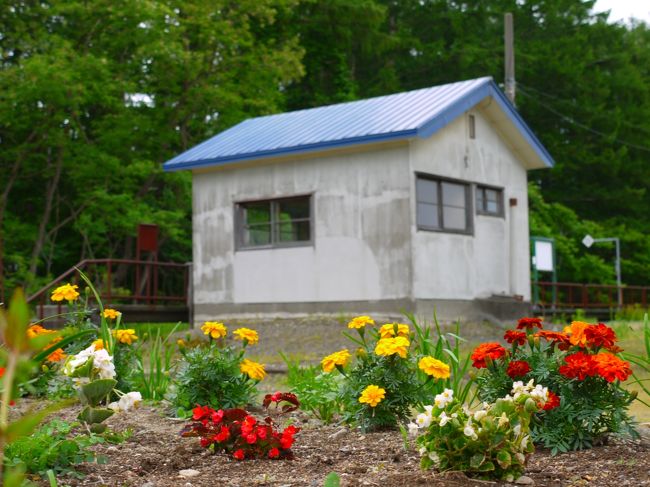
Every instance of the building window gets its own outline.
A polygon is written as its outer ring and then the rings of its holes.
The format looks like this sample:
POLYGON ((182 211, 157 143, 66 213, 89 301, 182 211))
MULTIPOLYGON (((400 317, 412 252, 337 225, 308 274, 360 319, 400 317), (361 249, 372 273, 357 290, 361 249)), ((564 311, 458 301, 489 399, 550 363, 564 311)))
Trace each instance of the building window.
POLYGON ((469 138, 471 139, 475 139, 476 137, 475 116, 471 114, 470 114, 468 118, 469 132, 469 138))
POLYGON ((281 247, 311 244, 312 238, 312 224, 311 195, 287 198, 237 203, 236 208, 237 248, 281 247))
POLYGON ((462 233, 471 233, 470 186, 465 183, 418 176, 416 182, 416 189, 417 207, 416 212, 418 229, 433 230, 462 233))
POLYGON ((476 190, 476 204, 477 214, 496 216, 504 216, 503 205, 503 190, 498 188, 477 185, 476 190))

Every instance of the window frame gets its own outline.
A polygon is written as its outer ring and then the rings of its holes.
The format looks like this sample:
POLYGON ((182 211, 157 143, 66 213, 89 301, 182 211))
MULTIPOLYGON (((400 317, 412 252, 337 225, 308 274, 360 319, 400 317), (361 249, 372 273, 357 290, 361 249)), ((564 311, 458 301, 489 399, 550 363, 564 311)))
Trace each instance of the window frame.
POLYGON ((474 212, 473 203, 473 184, 467 181, 428 174, 415 171, 415 217, 417 230, 444 233, 448 233, 473 236, 474 232, 474 220, 473 216, 474 212), (443 196, 442 189, 442 183, 450 183, 463 186, 465 190, 465 214, 466 228, 462 230, 444 227, 443 208, 442 200, 443 196), (418 220, 418 203, 427 203, 418 200, 417 183, 418 179, 421 179, 437 183, 437 196, 438 220, 442 225, 438 227, 433 227, 420 224, 418 220))
POLYGON ((504 197, 504 188, 502 187, 476 183, 475 186, 475 194, 474 201, 477 215, 501 218, 505 218, 504 197), (478 197, 479 191, 483 191, 483 201, 487 201, 485 197, 485 190, 492 190, 497 192, 497 212, 491 212, 479 207, 478 202, 478 197))
POLYGON ((237 201, 234 202, 234 210, 235 220, 234 224, 235 232, 235 250, 256 250, 313 246, 315 238, 314 231, 314 197, 313 193, 306 193, 287 196, 250 199, 237 201), (292 220, 293 221, 308 221, 310 239, 297 241, 279 241, 278 238, 277 226, 279 222, 277 218, 279 206, 279 202, 306 197, 309 203, 309 217, 292 220), (243 209, 244 205, 252 203, 266 203, 267 201, 270 205, 270 212, 271 218, 269 224, 271 228, 270 243, 261 245, 248 245, 244 244, 245 220, 243 214, 243 209))

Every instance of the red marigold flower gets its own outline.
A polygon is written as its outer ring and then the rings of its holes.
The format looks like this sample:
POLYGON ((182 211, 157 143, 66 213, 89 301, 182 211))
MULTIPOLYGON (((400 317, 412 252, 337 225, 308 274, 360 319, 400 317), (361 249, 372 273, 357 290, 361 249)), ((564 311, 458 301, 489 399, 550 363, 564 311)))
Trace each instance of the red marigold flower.
POLYGON ((517 329, 531 329, 535 327, 542 329, 542 319, 540 318, 525 317, 518 320, 517 329))
POLYGON ((516 343, 521 346, 525 345, 527 341, 527 337, 525 332, 513 330, 506 330, 504 337, 505 341, 511 344, 516 343))
POLYGON ((588 376, 592 376, 596 373, 592 356, 586 354, 582 352, 578 352, 567 356, 564 358, 566 365, 559 367, 559 373, 569 378, 578 378, 579 380, 583 380, 588 376))
POLYGON ((598 323, 597 325, 592 325, 585 329, 585 334, 588 345, 593 348, 598 348, 603 347, 608 349, 615 346, 614 345, 617 339, 615 332, 609 327, 602 323, 598 323))
POLYGON ((272 448, 268 453, 268 457, 272 459, 278 457, 280 452, 279 452, 278 448, 272 448))
POLYGON ((242 449, 238 449, 233 453, 233 457, 238 460, 242 460, 245 458, 245 454, 243 450, 242 449))
POLYGON ((548 398, 546 402, 542 408, 544 410, 550 410, 555 408, 559 406, 560 404, 560 398, 554 393, 552 391, 548 391, 548 398))
POLYGON ((474 368, 486 368, 486 359, 488 358, 494 361, 495 360, 506 355, 507 353, 506 349, 497 342, 488 342, 480 345, 474 350, 471 356, 474 368))
POLYGON ((226 441, 229 437, 230 439, 230 431, 228 427, 224 425, 221 428, 220 432, 216 435, 215 436, 215 440, 220 443, 226 441))
POLYGON ((598 353, 592 357, 595 372, 609 382, 612 382, 617 379, 624 382, 632 373, 629 362, 625 361, 614 355, 607 353, 598 353))
POLYGON ((534 334, 534 337, 544 338, 546 340, 558 345, 558 349, 563 351, 567 350, 571 347, 570 338, 566 333, 560 332, 542 330, 534 334))
POLYGON ((293 425, 288 425, 283 431, 283 435, 292 435, 299 431, 299 428, 298 428, 293 425))
POLYGON ((507 370, 507 375, 512 378, 516 378, 525 376, 531 369, 530 365, 525 361, 521 360, 516 360, 509 363, 507 370))

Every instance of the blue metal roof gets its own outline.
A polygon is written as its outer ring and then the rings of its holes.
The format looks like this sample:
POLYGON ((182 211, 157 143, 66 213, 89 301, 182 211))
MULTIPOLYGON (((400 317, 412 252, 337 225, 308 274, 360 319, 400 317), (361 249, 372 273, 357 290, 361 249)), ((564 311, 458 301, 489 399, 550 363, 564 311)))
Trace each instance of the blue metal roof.
POLYGON ((429 137, 488 96, 493 98, 541 160, 549 167, 554 165, 553 159, 491 78, 485 77, 476 79, 363 100, 248 119, 182 153, 165 163, 163 167, 168 171, 206 167, 248 160, 260 159, 369 143, 417 137, 429 137))

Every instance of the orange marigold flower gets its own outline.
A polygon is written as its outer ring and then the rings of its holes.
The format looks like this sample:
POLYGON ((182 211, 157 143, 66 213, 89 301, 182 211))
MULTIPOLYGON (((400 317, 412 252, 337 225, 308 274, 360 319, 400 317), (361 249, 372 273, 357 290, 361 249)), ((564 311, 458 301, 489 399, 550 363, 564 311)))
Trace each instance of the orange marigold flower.
POLYGON ((525 317, 518 320, 517 329, 531 329, 535 327, 542 329, 542 318, 525 317))
MULTIPOLYGON (((58 348, 48 355, 47 360, 51 362, 58 362, 64 359, 66 356, 62 348, 58 348)), ((48 348, 62 340, 62 337, 57 337, 44 348, 48 348)))
POLYGON ((592 376, 596 373, 592 356, 581 352, 575 353, 565 357, 565 365, 562 365, 559 369, 559 373, 569 378, 578 378, 579 380, 583 380, 588 376, 592 376))
POLYGON ((409 326, 406 324, 390 323, 384 325, 379 329, 379 333, 381 338, 389 338, 397 336, 400 336, 408 338, 410 333, 409 326), (394 332, 397 327, 397 333, 394 332))
POLYGON ((493 361, 506 355, 507 353, 506 349, 497 342, 488 342, 480 345, 474 350, 470 358, 473 362, 473 366, 476 368, 486 368, 486 359, 490 359, 493 361))
POLYGON ((525 345, 527 338, 526 333, 522 331, 510 330, 506 330, 504 337, 505 341, 511 344, 516 343, 521 346, 525 345))
POLYGON ((516 360, 509 363, 507 369, 507 375, 513 379, 525 376, 525 375, 531 371, 531 368, 527 361, 520 360, 516 360))
POLYGON ((584 348, 587 343, 587 339, 585 334, 585 330, 592 325, 587 323, 578 321, 573 321, 570 326, 564 328, 564 332, 570 334, 569 338, 571 345, 578 346, 584 348))
POLYGON ((373 325, 375 324, 374 320, 369 316, 359 316, 352 319, 348 324, 348 328, 353 329, 357 329, 364 328, 366 324, 373 325))
POLYGON ((548 391, 548 398, 546 402, 542 407, 543 410, 550 410, 555 408, 559 406, 560 404, 560 398, 554 392, 550 391, 548 391))
POLYGON ((27 338, 31 339, 42 334, 49 334, 56 333, 55 331, 47 329, 39 325, 35 324, 30 326, 29 326, 26 332, 27 338))
POLYGON ((609 382, 612 382, 617 379, 624 382, 632 373, 629 362, 625 361, 614 355, 607 353, 599 353, 592 356, 595 372, 609 382))
POLYGON ((615 346, 617 339, 614 330, 602 323, 598 323, 597 325, 591 325, 585 329, 584 333, 587 343, 590 347, 597 348, 603 347, 609 349, 615 346))
POLYGON ((109 319, 117 319, 121 314, 121 312, 111 308, 106 308, 103 313, 103 317, 109 319))
POLYGON ((51 300, 57 302, 61 301, 66 300, 70 303, 76 300, 79 296, 78 287, 77 285, 66 284, 56 288, 51 295, 51 300))
POLYGON ((92 346, 93 344, 95 346, 95 350, 101 350, 105 348, 103 340, 101 338, 92 342, 92 346))

